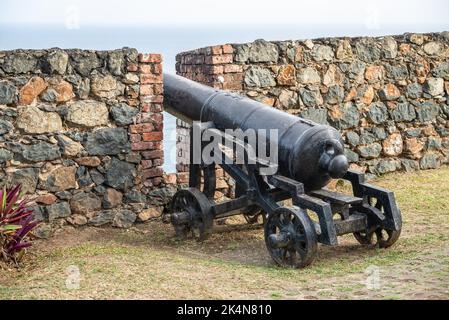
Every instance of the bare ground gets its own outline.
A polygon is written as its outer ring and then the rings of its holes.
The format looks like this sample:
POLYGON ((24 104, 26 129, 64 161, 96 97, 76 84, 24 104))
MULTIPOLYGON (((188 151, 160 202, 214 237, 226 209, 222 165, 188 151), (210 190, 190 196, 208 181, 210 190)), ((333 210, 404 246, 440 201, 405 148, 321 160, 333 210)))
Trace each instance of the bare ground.
POLYGON ((64 229, 51 239, 38 241, 26 258, 26 263, 20 269, 0 270, 0 299, 64 299, 68 298, 83 299, 268 299, 449 299, 449 166, 439 169, 410 174, 396 173, 383 176, 372 183, 394 190, 403 214, 403 229, 399 242, 389 249, 376 249, 359 245, 350 234, 340 238, 340 244, 336 247, 320 246, 316 260, 310 267, 301 270, 283 269, 276 267, 269 256, 263 240, 263 230, 256 226, 229 231, 229 226, 219 226, 210 239, 200 244, 192 240, 181 242, 175 241, 172 227, 157 221, 146 223, 130 230, 107 228, 64 229), (67 282, 71 279, 79 279, 79 282, 67 282))

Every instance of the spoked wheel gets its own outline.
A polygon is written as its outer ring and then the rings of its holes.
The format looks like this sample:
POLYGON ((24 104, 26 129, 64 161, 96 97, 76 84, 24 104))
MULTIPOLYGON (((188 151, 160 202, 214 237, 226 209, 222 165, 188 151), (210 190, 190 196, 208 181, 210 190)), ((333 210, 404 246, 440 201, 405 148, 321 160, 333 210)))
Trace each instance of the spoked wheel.
POLYGON ((274 213, 269 215, 265 227, 265 240, 267 248, 272 258, 279 266, 297 268, 302 268, 310 264, 313 260, 316 254, 317 248, 317 237, 313 223, 304 210, 298 210, 282 207, 277 209, 274 213))
POLYGON ((208 237, 211 231, 213 224, 213 217, 211 211, 211 204, 209 199, 201 192, 195 188, 179 190, 174 196, 172 200, 171 221, 175 229, 177 236, 183 239, 186 239, 190 232, 196 240, 203 241, 208 237))
POLYGON ((354 233, 354 236, 359 243, 365 245, 375 246, 381 248, 387 248, 394 244, 398 239, 402 230, 394 231, 396 230, 389 230, 381 228, 377 228, 377 229, 373 231, 363 232, 358 232, 354 233))
MULTIPOLYGON (((401 233, 401 229, 397 230, 392 230, 386 229, 382 227, 372 228, 370 230, 358 232, 353 233, 354 237, 360 244, 373 246, 381 248, 387 248, 393 245, 398 239, 401 233)), ((372 197, 368 197, 368 205, 372 206, 380 211, 385 215, 385 209, 380 199, 372 197)))

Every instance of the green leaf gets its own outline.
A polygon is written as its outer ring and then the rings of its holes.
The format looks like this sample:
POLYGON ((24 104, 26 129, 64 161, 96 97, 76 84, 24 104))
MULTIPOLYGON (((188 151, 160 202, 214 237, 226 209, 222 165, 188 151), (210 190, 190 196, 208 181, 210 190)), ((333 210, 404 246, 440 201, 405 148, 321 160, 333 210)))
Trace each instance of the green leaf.
POLYGON ((2 211, 5 210, 6 206, 7 193, 5 188, 3 191, 2 204, 2 211))
POLYGON ((22 226, 20 225, 13 225, 12 224, 8 225, 0 226, 0 231, 12 231, 17 230, 22 228, 22 226))

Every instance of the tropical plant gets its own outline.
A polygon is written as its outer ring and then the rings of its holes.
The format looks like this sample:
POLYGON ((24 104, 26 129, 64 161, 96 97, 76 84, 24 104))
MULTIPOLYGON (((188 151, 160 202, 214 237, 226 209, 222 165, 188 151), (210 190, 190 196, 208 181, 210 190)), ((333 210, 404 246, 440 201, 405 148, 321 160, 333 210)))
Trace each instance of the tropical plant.
POLYGON ((35 228, 38 222, 34 221, 33 210, 28 205, 30 201, 26 198, 20 198, 21 189, 21 185, 15 185, 17 186, 7 189, 5 186, 0 192, 0 259, 7 261, 11 261, 17 264, 22 258, 27 247, 31 246, 30 232, 35 228))

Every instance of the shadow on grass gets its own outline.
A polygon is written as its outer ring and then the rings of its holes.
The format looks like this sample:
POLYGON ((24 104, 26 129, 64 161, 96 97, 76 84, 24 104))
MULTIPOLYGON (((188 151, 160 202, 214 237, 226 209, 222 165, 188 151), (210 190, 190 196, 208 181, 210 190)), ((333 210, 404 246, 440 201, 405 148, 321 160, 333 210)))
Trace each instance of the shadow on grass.
MULTIPOLYGON (((266 248, 263 235, 263 228, 257 226, 239 227, 240 230, 235 230, 235 227, 220 227, 205 241, 201 242, 191 239, 180 241, 176 239, 172 226, 163 224, 159 221, 153 221, 142 225, 134 230, 128 231, 109 228, 103 228, 97 229, 84 240, 92 244, 110 244, 114 246, 122 246, 166 252, 167 255, 175 255, 207 261, 211 259, 218 262, 230 263, 253 267, 276 267, 266 248)), ((371 260, 376 260, 389 262, 404 255, 404 251, 400 244, 390 249, 377 249, 367 246, 361 246, 350 234, 339 238, 340 244, 336 246, 319 245, 316 258, 312 265, 313 267, 340 266, 347 265, 349 270, 353 264, 365 264, 371 260), (391 249, 395 254, 388 253, 391 249)))

